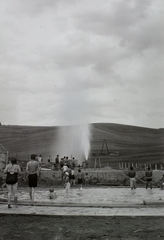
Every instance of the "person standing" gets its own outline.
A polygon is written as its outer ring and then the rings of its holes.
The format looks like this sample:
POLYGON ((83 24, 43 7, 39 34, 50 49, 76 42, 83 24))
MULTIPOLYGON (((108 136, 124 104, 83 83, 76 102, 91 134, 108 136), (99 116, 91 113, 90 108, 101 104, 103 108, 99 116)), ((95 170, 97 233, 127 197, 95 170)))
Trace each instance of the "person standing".
POLYGON ((34 199, 35 187, 37 187, 38 176, 40 169, 40 167, 38 161, 36 160, 36 156, 35 154, 31 154, 31 160, 27 163, 26 170, 28 174, 28 185, 30 189, 29 193, 31 201, 32 206, 34 203, 34 199))
POLYGON ((39 157, 35 156, 37 157, 36 160, 38 161, 39 165, 39 176, 37 177, 41 177, 41 169, 43 161, 43 158, 41 154, 39 157))
POLYGON ((48 163, 51 163, 51 156, 49 156, 48 159, 48 163))
POLYGON ((161 186, 160 185, 162 191, 164 188, 164 173, 162 177, 160 180, 161 186))
POLYGON ((135 176, 136 178, 136 172, 131 165, 129 172, 127 173, 129 174, 125 174, 130 178, 130 186, 131 190, 135 189, 136 187, 136 181, 135 176))
POLYGON ((59 170, 59 155, 57 155, 55 160, 56 170, 59 170))
POLYGON ((59 163, 60 167, 60 169, 61 171, 64 165, 63 160, 63 159, 62 157, 59 163))
POLYGON ((150 183, 150 187, 152 190, 152 176, 153 174, 151 169, 150 168, 149 166, 146 172, 145 171, 146 181, 146 190, 148 187, 150 183))
POLYGON ((89 185, 90 178, 87 172, 84 177, 85 185, 89 185))
POLYGON ((70 184, 69 173, 67 172, 65 172, 65 185, 64 183, 65 191, 66 193, 70 193, 70 184))
POLYGON ((66 164, 66 162, 62 168, 62 180, 64 180, 65 175, 66 171, 67 173, 68 167, 66 164))
POLYGON ((82 189, 83 177, 83 172, 82 174, 81 169, 79 169, 77 174, 78 184, 80 185, 80 189, 82 189))
POLYGON ((65 163, 63 167, 62 168, 63 172, 65 173, 68 169, 68 167, 66 163, 65 163))
POLYGON ((48 160, 48 168, 49 166, 52 170, 52 168, 51 155, 50 157, 49 155, 48 160))
POLYGON ((75 186, 75 173, 74 168, 72 168, 70 174, 70 184, 75 186))
POLYGON ((6 184, 8 191, 8 208, 11 208, 11 196, 13 192, 14 197, 14 201, 16 208, 17 206, 17 193, 18 181, 18 177, 17 177, 20 172, 21 174, 21 170, 20 167, 17 163, 17 162, 16 158, 12 157, 9 159, 11 163, 7 164, 6 168, 4 169, 4 173, 6 173, 7 174, 6 179, 6 184))

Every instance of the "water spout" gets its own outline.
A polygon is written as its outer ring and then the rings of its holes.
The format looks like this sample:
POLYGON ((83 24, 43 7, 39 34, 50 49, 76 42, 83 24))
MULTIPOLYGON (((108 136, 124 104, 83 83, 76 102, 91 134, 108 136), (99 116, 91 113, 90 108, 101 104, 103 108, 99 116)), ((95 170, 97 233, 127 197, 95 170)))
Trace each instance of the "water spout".
POLYGON ((60 127, 59 133, 58 144, 58 148, 57 153, 58 153, 60 157, 68 156, 68 158, 75 157, 73 158, 78 159, 78 163, 81 165, 84 159, 87 160, 89 155, 90 149, 90 138, 91 134, 90 125, 88 124, 83 124, 81 125, 70 126, 64 127, 60 127))
POLYGON ((82 128, 82 148, 84 152, 85 161, 86 160, 88 160, 88 158, 90 150, 90 140, 91 134, 90 130, 90 126, 89 124, 87 125, 83 125, 82 128))

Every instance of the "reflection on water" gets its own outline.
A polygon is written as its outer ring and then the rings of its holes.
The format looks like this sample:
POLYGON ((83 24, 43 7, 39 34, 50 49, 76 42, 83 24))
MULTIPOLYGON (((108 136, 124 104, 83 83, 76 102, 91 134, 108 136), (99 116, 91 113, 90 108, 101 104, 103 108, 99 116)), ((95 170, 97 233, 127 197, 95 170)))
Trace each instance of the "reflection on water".
MULTIPOLYGON (((77 203, 100 204, 107 203, 111 204, 124 203, 141 203, 144 201, 142 200, 151 201, 159 201, 164 200, 164 192, 162 191, 158 188, 154 189, 150 189, 138 188, 134 190, 132 190, 129 188, 113 188, 107 187, 109 188, 83 188, 82 190, 75 188, 70 189, 70 193, 66 193, 64 189, 56 189, 54 190, 56 198, 52 199, 49 198, 49 193, 50 195, 49 189, 37 190, 36 188, 35 196, 35 200, 39 202, 43 202, 66 203, 77 203)), ((18 199, 23 200, 28 200, 29 202, 29 194, 27 190, 23 190, 18 192, 18 199)), ((2 193, 0 196, 7 198, 7 194, 2 193)))

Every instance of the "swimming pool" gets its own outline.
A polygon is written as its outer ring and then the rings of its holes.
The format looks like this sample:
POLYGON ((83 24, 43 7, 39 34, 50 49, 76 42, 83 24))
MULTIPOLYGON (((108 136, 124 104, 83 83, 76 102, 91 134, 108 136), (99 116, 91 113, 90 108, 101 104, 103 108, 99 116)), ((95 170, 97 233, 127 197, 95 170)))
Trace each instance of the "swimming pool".
MULTIPOLYGON (((151 189, 139 188, 132 190, 129 188, 104 187, 95 188, 88 187, 81 190, 77 188, 71 188, 70 193, 66 193, 64 188, 56 189, 54 187, 54 199, 50 199, 50 193, 49 188, 41 189, 36 188, 35 195, 35 202, 39 203, 43 202, 48 204, 49 203, 53 204, 57 203, 64 204, 97 204, 101 205, 106 204, 136 204, 143 203, 143 200, 150 202, 164 202, 164 192, 158 188, 151 189)), ((18 200, 20 201, 29 202, 29 197, 28 188, 24 189, 18 190, 18 200)), ((1 192, 0 197, 2 199, 7 199, 7 191, 1 192)))

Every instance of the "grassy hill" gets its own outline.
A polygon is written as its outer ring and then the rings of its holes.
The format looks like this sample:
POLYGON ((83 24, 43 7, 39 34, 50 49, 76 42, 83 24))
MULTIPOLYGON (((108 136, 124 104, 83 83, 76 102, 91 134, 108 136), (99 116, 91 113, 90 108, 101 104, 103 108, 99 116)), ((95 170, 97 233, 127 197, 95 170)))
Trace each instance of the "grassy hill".
POLYGON ((90 157, 95 155, 95 156, 101 153, 101 159, 105 158, 105 161, 110 158, 110 161, 125 162, 132 162, 155 163, 164 163, 164 129, 155 129, 147 128, 132 126, 117 124, 96 123, 98 124, 93 124, 93 128, 92 132, 93 136, 93 140, 91 143, 91 148, 90 157), (113 151, 113 153, 120 153, 115 156, 111 155, 113 151), (106 144, 102 145, 104 139, 108 143, 106 144), (108 159, 107 157, 107 146, 109 150, 108 159))
MULTIPOLYGON (((95 158, 101 156, 102 161, 114 162, 118 162, 122 161, 127 162, 160 163, 164 163, 164 129, 155 129, 140 127, 117 124, 107 123, 96 123, 90 125, 91 129, 90 152, 89 157, 89 161, 93 162, 95 158)), ((69 127, 47 127, 25 126, 8 126, 2 125, 0 128, 0 143, 9 151, 10 155, 17 156, 17 159, 28 160, 31 153, 42 154, 46 162, 48 157, 50 155, 55 157, 57 153, 58 155, 57 149, 59 146, 60 134, 61 128, 67 130, 65 129, 69 127)), ((72 139, 66 138, 66 143, 72 139)))

